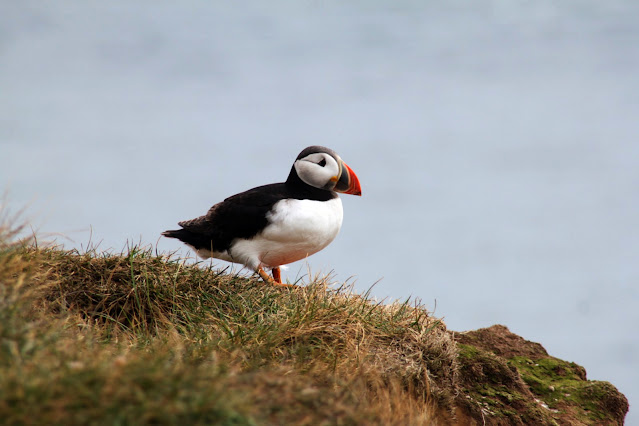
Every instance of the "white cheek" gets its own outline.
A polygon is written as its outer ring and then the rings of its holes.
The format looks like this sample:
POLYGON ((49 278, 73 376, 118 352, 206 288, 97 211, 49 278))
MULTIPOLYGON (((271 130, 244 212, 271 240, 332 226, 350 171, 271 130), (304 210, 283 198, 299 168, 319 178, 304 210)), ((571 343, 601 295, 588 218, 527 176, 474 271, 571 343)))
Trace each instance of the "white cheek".
POLYGON ((333 175, 326 167, 322 167, 316 164, 306 161, 300 161, 295 163, 295 168, 300 179, 309 185, 319 188, 323 188, 330 180, 333 175))

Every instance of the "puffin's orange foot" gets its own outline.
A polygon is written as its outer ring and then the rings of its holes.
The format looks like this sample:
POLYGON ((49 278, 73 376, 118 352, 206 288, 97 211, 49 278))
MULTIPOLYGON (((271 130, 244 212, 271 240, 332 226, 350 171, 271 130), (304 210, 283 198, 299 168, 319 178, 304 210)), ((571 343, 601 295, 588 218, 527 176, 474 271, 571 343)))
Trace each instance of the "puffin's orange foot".
POLYGON ((260 276, 264 282, 274 286, 283 287, 298 287, 291 284, 285 284, 281 282, 281 276, 280 272, 279 267, 273 268, 273 275, 275 279, 271 278, 263 269, 262 267, 258 267, 257 271, 260 276))

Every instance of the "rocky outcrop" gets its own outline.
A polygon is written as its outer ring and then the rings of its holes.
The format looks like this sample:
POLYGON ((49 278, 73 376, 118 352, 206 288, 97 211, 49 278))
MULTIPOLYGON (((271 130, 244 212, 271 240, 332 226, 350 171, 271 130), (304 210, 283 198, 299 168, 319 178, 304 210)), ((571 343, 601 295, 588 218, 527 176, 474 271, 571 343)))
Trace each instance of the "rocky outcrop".
POLYGON ((487 328, 455 334, 459 353, 458 392, 456 396, 453 420, 457 424, 480 425, 622 425, 628 409, 628 401, 612 384, 602 381, 591 381, 587 379, 586 370, 579 365, 550 356, 541 344, 528 341, 510 331, 500 324, 487 328))

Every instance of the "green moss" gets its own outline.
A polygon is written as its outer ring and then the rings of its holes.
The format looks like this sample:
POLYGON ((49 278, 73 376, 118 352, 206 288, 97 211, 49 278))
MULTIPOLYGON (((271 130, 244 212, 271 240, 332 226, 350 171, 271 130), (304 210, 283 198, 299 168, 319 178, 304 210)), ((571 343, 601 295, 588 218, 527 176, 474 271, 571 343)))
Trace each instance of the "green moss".
POLYGON ((563 412, 569 408, 578 418, 587 423, 599 422, 610 420, 611 406, 614 412, 615 405, 619 403, 616 389, 607 382, 589 381, 585 379, 585 373, 582 367, 572 362, 568 362, 552 357, 534 360, 523 357, 515 357, 509 360, 510 364, 516 367, 525 383, 529 386, 531 391, 553 411, 563 412))
POLYGON ((458 343, 457 345, 459 358, 471 359, 476 357, 480 350, 477 347, 470 345, 458 343))
POLYGON ((515 370, 510 367, 505 359, 499 357, 494 354, 471 345, 463 344, 458 344, 460 374, 464 382, 465 396, 468 403, 467 407, 471 412, 478 410, 497 419, 502 419, 510 424, 552 424, 549 416, 543 412, 537 403, 530 401, 530 396, 525 394, 526 390, 524 385, 519 379, 515 370))
POLYGON ((514 357, 508 362, 512 365, 516 367, 525 383, 530 387, 531 391, 551 407, 555 405, 557 401, 567 398, 566 394, 570 394, 574 389, 577 381, 582 381, 572 364, 555 358, 547 358, 534 361, 524 357, 514 357))

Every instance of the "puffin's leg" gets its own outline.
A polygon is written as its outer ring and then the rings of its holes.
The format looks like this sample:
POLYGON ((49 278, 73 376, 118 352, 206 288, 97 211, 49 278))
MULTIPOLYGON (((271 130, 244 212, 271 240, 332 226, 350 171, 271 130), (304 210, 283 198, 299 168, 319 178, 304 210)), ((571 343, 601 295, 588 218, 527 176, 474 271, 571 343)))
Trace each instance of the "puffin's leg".
POLYGON ((260 265, 256 271, 258 273, 265 283, 272 284, 274 284, 274 280, 265 272, 261 266, 260 265))
POLYGON ((279 267, 275 267, 272 269, 272 273, 274 281, 279 284, 282 284, 280 268, 279 267))
POLYGON ((297 287, 294 285, 290 284, 286 284, 279 282, 277 282, 266 273, 261 266, 259 266, 256 272, 257 272, 264 281, 264 282, 275 286, 282 287, 297 287))

